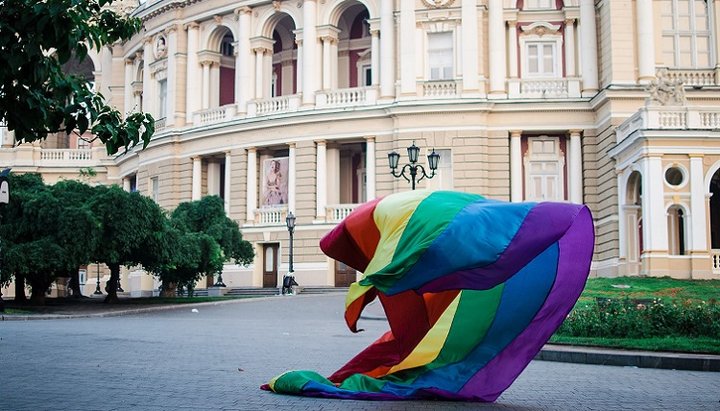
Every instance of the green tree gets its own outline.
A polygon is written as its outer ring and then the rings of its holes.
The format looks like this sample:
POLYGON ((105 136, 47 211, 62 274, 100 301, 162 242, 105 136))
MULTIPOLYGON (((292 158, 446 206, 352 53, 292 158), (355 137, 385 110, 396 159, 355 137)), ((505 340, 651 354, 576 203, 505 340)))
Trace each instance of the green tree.
POLYGON ((164 291, 167 290, 166 295, 174 295, 177 285, 193 287, 196 281, 205 276, 212 278, 216 274, 221 274, 224 262, 230 260, 240 264, 248 264, 253 261, 254 254, 250 243, 243 239, 238 224, 225 214, 223 200, 216 196, 207 196, 198 201, 181 203, 171 214, 170 221, 173 229, 177 231, 178 244, 177 249, 181 251, 156 273, 162 281, 164 291))
POLYGON ((121 265, 129 266, 142 265, 147 271, 155 271, 168 257, 167 247, 165 247, 167 230, 166 217, 162 210, 153 200, 138 193, 129 193, 116 186, 97 186, 98 191, 90 200, 89 205, 97 219, 101 222, 99 242, 94 254, 97 261, 104 263, 110 268, 111 276, 106 286, 107 296, 105 301, 111 303, 118 302, 117 287, 121 265))
POLYGON ((15 231, 10 235, 5 256, 8 269, 15 273, 16 279, 21 278, 31 287, 31 299, 34 304, 44 305, 46 291, 58 277, 69 277, 76 276, 80 265, 89 263, 97 241, 100 224, 85 203, 93 190, 89 186, 73 181, 62 181, 53 186, 35 185, 17 192, 12 191, 11 203, 17 206, 14 222, 10 228, 15 231))
POLYGON ((123 120, 121 113, 107 104, 104 97, 90 89, 83 78, 63 73, 62 66, 72 58, 82 60, 86 58, 90 47, 97 50, 128 38, 139 31, 142 26, 140 20, 121 16, 109 8, 113 0, 45 0, 41 1, 5 0, 0 3, 0 54, 3 62, 0 66, 0 120, 15 132, 15 138, 20 142, 28 142, 46 138, 49 133, 64 132, 81 134, 88 130, 106 145, 108 154, 114 154, 123 146, 126 150, 142 141, 145 148, 154 132, 154 119, 149 114, 131 113, 123 120))
POLYGON ((0 237, 2 253, 2 267, 0 271, 0 285, 6 285, 15 279, 15 302, 26 302, 25 287, 25 271, 20 269, 23 262, 11 257, 18 251, 14 249, 19 245, 32 241, 34 238, 25 214, 26 209, 25 204, 40 191, 45 190, 46 186, 39 174, 30 173, 19 175, 12 172, 8 178, 10 189, 10 203, 0 208, 0 237))

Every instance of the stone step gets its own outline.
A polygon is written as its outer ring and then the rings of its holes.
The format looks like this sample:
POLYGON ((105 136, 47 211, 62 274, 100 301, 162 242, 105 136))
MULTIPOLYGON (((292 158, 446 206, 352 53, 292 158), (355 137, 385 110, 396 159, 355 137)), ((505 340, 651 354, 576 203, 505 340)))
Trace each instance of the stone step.
POLYGON ((347 287, 301 287, 301 294, 317 294, 338 293, 347 293, 348 289, 347 287))

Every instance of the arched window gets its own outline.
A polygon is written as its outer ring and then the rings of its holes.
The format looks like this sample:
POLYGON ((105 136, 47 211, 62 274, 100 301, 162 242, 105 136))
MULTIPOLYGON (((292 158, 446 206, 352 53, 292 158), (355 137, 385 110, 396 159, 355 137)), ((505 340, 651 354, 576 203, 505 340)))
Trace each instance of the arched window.
POLYGON ((669 254, 674 255, 686 255, 685 230, 685 223, 684 219, 685 215, 681 207, 677 205, 673 205, 668 210, 668 230, 669 250, 669 254))
POLYGON ((661 0, 662 34, 663 54, 664 60, 667 65, 674 68, 707 68, 713 65, 711 53, 712 41, 710 19, 710 2, 705 0, 661 0))

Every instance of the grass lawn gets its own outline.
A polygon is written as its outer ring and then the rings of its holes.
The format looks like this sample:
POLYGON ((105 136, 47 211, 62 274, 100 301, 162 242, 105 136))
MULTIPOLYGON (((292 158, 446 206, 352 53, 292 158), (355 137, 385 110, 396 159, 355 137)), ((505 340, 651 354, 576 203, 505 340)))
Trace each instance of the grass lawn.
POLYGON ((589 278, 585 289, 581 296, 581 301, 585 302, 593 300, 597 297, 602 298, 613 298, 622 299, 627 297, 631 299, 696 300, 708 301, 712 299, 720 300, 720 280, 678 280, 665 277, 660 278, 638 277, 620 277, 616 278, 589 278))
POLYGON ((607 347, 648 351, 667 351, 676 352, 699 353, 720 354, 720 340, 707 337, 690 338, 682 337, 654 337, 638 339, 620 338, 572 337, 568 336, 555 335, 550 338, 550 343, 559 344, 579 345, 601 347, 607 347))
MULTIPOLYGON (((636 277, 620 277, 618 278, 589 278, 577 305, 578 309, 594 307, 597 299, 629 300, 661 300, 665 304, 677 303, 681 305, 690 301, 694 304, 704 301, 710 304, 720 304, 720 280, 677 280, 666 277, 660 278, 636 277)), ((555 334, 550 340, 551 343, 607 347, 653 351, 671 351, 720 354, 720 339, 707 337, 664 336, 660 337, 630 338, 579 337, 555 334)))

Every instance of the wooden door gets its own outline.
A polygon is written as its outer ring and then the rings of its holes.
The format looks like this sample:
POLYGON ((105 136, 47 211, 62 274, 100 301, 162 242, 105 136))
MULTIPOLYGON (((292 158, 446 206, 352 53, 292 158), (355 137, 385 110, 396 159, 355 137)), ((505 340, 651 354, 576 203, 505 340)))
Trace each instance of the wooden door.
POLYGON ((356 281, 356 271, 342 262, 336 261, 335 264, 335 287, 348 287, 352 283, 356 281))
POLYGON ((275 243, 271 244, 263 244, 263 288, 277 288, 278 268, 278 254, 279 244, 275 243))

